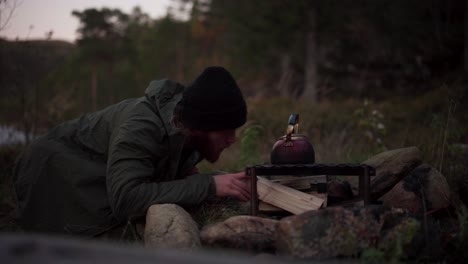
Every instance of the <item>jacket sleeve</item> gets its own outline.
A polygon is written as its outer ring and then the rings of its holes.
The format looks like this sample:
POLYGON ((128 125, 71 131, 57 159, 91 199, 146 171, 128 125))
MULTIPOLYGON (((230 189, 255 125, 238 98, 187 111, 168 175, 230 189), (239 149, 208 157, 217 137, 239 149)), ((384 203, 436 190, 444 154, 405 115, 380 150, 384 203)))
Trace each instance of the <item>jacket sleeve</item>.
POLYGON ((212 175, 197 174, 184 179, 162 182, 158 182, 158 174, 163 173, 160 168, 154 168, 159 160, 166 158, 168 149, 162 142, 166 139, 163 127, 159 120, 151 110, 147 109, 142 112, 132 114, 112 133, 109 151, 106 181, 110 204, 114 214, 118 220, 123 221, 132 217, 144 215, 151 204, 173 203, 181 205, 190 205, 199 203, 209 196, 215 194, 215 187, 212 175))

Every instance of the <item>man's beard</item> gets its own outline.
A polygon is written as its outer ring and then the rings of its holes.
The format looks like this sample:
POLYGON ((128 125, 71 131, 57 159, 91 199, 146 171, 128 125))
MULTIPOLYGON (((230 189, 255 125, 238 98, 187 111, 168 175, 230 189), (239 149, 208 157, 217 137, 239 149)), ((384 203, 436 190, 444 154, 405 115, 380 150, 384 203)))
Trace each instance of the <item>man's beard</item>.
POLYGON ((195 148, 201 155, 204 159, 211 163, 215 163, 219 158, 221 154, 222 150, 217 150, 215 145, 214 147, 206 134, 202 134, 194 137, 193 140, 195 148))
POLYGON ((213 148, 209 148, 209 145, 204 145, 206 146, 202 146, 198 149, 200 153, 204 159, 211 163, 215 163, 219 158, 221 153, 222 152, 214 150, 213 148))

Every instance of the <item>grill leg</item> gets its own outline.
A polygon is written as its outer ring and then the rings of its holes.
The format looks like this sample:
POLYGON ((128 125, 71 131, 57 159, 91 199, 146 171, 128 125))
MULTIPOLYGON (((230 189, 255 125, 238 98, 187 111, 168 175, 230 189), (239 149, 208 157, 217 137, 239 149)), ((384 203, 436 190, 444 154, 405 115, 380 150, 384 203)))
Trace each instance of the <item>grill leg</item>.
POLYGON ((370 204, 371 200, 370 195, 370 177, 368 168, 367 167, 364 169, 363 182, 363 188, 364 194, 363 192, 364 200, 364 204, 366 205, 370 204))
POLYGON ((257 216, 258 212, 258 205, 257 186, 257 179, 255 169, 250 167, 246 169, 246 175, 249 176, 250 176, 251 184, 251 190, 250 209, 250 214, 253 216, 257 216))

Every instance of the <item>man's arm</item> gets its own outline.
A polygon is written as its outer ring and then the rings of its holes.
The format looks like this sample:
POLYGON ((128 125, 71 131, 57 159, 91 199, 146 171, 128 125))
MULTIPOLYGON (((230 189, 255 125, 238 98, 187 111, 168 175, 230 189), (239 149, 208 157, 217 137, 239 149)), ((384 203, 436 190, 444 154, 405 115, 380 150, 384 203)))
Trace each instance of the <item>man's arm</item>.
POLYGON ((245 172, 239 172, 241 173, 230 174, 226 174, 214 176, 214 180, 216 188, 216 195, 221 197, 228 196, 235 197, 242 201, 246 201, 250 200, 250 181, 249 177, 245 175, 245 172))
POLYGON ((151 204, 172 203, 184 205, 198 204, 211 195, 215 195, 216 189, 213 177, 207 175, 197 174, 184 179, 157 183, 159 174, 164 173, 161 168, 154 167, 162 159, 167 159, 167 147, 163 144, 164 133, 158 119, 149 109, 144 109, 141 113, 133 114, 113 133, 109 148, 107 175, 107 186, 110 204, 114 214, 118 219, 123 221, 131 217, 144 215, 151 204))

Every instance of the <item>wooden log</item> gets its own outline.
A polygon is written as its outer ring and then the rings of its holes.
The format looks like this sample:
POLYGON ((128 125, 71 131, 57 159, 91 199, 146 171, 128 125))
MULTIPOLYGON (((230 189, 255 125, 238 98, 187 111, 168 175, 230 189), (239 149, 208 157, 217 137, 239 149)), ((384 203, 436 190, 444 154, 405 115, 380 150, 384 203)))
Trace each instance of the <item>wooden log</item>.
POLYGON ((257 189, 259 200, 266 202, 277 207, 281 208, 294 214, 298 214, 302 213, 306 211, 319 209, 325 201, 320 198, 313 195, 307 194, 297 190, 284 186, 280 184, 274 183, 266 179, 261 177, 257 177, 257 189))
POLYGON ((321 207, 323 208, 327 207, 328 197, 328 193, 319 193, 315 191, 311 191, 313 192, 306 192, 304 193, 309 194, 315 196, 324 200, 324 201, 321 207))
MULTIPOLYGON (((263 201, 259 201, 259 204, 258 209, 260 212, 269 213, 276 213, 285 212, 285 210, 276 206, 275 206, 263 201)), ((304 192, 304 193, 316 196, 324 200, 324 204, 323 202, 322 207, 327 207, 327 193, 309 192, 304 192)))
POLYGON ((271 179, 272 182, 281 184, 282 185, 298 190, 305 190, 310 189, 312 184, 325 183, 327 183, 327 180, 326 175, 317 175, 313 176, 272 176, 271 179))
POLYGON ((285 210, 283 209, 270 204, 262 201, 259 201, 258 211, 259 210, 261 212, 269 213, 284 212, 285 210))

